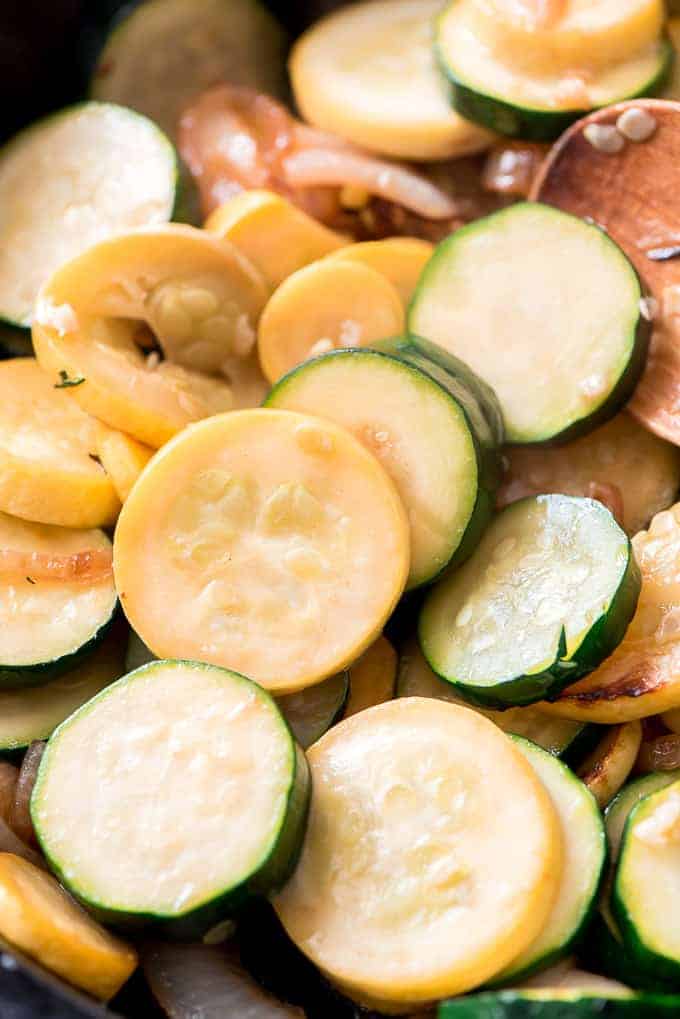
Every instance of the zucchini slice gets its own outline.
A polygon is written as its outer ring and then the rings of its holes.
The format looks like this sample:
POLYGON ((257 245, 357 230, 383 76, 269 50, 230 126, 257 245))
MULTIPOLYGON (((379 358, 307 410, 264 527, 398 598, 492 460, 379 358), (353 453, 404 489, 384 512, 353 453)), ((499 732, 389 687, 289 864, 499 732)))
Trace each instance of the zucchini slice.
POLYGON ((624 639, 611 657, 590 675, 566 689, 554 703, 541 705, 542 710, 563 717, 608 724, 614 724, 652 716, 677 707, 680 703, 680 682, 678 613, 680 562, 680 503, 653 518, 648 531, 639 532, 632 540, 633 550, 641 571, 642 583, 638 607, 624 639))
POLYGON ((130 14, 115 26, 98 59, 91 84, 92 98, 119 103, 147 115, 174 139, 182 110, 202 90, 222 80, 274 94, 285 94, 284 60, 287 43, 285 34, 277 22, 257 0, 151 0, 133 6, 130 14))
POLYGON ((381 273, 394 285, 401 297, 405 307, 410 303, 421 273, 435 248, 431 243, 419 238, 418 237, 389 237, 382 240, 368 241, 344 246, 326 257, 334 259, 348 260, 366 265, 381 273))
MULTIPOLYGON (((570 764, 580 758, 593 739, 593 731, 597 732, 596 727, 548 716, 534 706, 497 710, 473 707, 508 734, 522 737, 570 764)), ((397 678, 397 697, 431 697, 466 706, 466 701, 457 694, 453 686, 439 678, 429 666, 415 638, 412 638, 403 648, 399 660, 397 678)))
POLYGON ((258 352, 263 373, 272 384, 307 359, 340 347, 374 346, 375 342, 402 333, 404 323, 404 311, 398 292, 385 276, 367 265, 345 260, 323 259, 298 271, 284 281, 271 297, 260 320, 258 331, 258 352))
POLYGON ((96 245, 60 268, 41 290, 33 326, 33 341, 40 366, 57 381, 60 376, 74 381, 68 391, 75 401, 111 427, 121 430, 155 449, 192 421, 231 408, 234 399, 223 374, 230 374, 232 365, 254 360, 255 326, 268 292, 258 272, 231 243, 189 226, 174 224, 120 235, 96 245), (167 359, 159 362, 158 352, 148 355, 140 344, 149 344, 150 329, 167 359))
POLYGON ((104 532, 96 530, 74 530, 29 523, 0 512, 0 690, 43 684, 72 668, 80 658, 93 650, 111 625, 118 604, 111 568, 111 542, 104 532))
POLYGON ((342 672, 303 690, 277 698, 276 703, 290 727, 297 742, 305 750, 314 743, 342 716, 349 695, 349 678, 347 672, 342 672))
POLYGON ((51 377, 43 372, 34 358, 16 358, 0 363, 0 510, 30 521, 64 527, 88 528, 113 524, 120 508, 120 502, 109 478, 97 460, 96 421, 74 404, 58 377, 51 377))
POLYGON ((485 418, 478 432, 476 416, 467 413, 468 405, 475 402, 475 393, 466 388, 467 371, 463 365, 458 375, 448 378, 432 364, 433 374, 428 373, 428 363, 422 357, 419 364, 408 360, 409 343, 387 345, 386 352, 360 349, 336 351, 307 361, 279 380, 267 398, 266 406, 329 418, 350 431, 376 456, 395 483, 408 515, 411 529, 411 566, 408 585, 411 589, 430 582, 454 561, 461 561, 477 541, 491 515, 499 466, 498 452, 490 440, 490 428, 485 418))
POLYGON ((135 631, 157 656, 196 658, 239 670, 279 695, 311 686, 349 666, 379 634, 403 591, 409 568, 409 536, 406 515, 394 485, 376 459, 348 433, 330 422, 286 411, 258 409, 216 416, 184 431, 155 456, 134 487, 119 518, 114 547, 114 569, 123 607, 135 631))
POLYGON ((570 124, 590 110, 640 95, 650 95, 661 90, 668 76, 673 57, 672 47, 662 36, 663 7, 661 0, 639 0, 627 4, 624 11, 618 2, 564 5, 553 14, 543 5, 532 5, 537 14, 533 20, 530 5, 515 5, 505 0, 484 4, 474 0, 452 0, 436 21, 436 50, 441 67, 451 82, 453 105, 461 116, 499 133, 535 141, 552 141, 570 124))
POLYGON ((78 708, 123 674, 124 670, 120 634, 115 627, 84 662, 69 670, 66 674, 39 687, 0 690, 0 753, 12 752, 24 749, 33 741, 47 739, 61 722, 67 718, 78 708))
POLYGON ((428 662, 437 674, 451 683, 471 702, 493 707, 520 706, 557 694, 565 685, 600 664, 619 644, 634 613, 640 588, 640 574, 629 540, 606 508, 593 500, 557 495, 529 497, 504 509, 491 524, 471 558, 458 571, 439 582, 424 604, 419 621, 420 642, 428 662))
POLYGON ((526 740, 516 737, 514 743, 525 756, 550 795, 560 820, 564 847, 564 863, 558 895, 551 912, 539 936, 500 973, 492 980, 495 985, 518 981, 566 956, 582 936, 594 910, 607 856, 607 842, 603 821, 595 798, 569 768, 549 753, 526 740))
POLYGON ((440 243, 423 273, 408 313, 408 329, 458 356, 496 391, 503 411, 508 442, 518 444, 563 440, 590 430, 610 417, 627 401, 643 368, 650 325, 641 312, 642 288, 635 271, 623 252, 601 229, 541 204, 524 202, 471 223, 440 243))
POLYGON ((450 106, 446 81, 436 65, 432 50, 432 20, 441 8, 440 0, 384 0, 345 7, 315 23, 294 45, 290 61, 290 73, 297 106, 307 121, 371 150, 401 159, 436 160, 461 156, 483 149, 491 143, 492 135, 453 112, 450 106))
POLYGON ((680 841, 680 780, 649 794, 634 807, 628 817, 622 839, 612 893, 612 909, 622 934, 625 946, 637 964, 652 975, 677 985, 680 974, 680 891, 677 879, 678 846, 680 841))
POLYGON ((566 986, 500 990, 496 992, 488 992, 440 1003, 436 1019, 602 1019, 674 1019, 680 1006, 680 996, 669 994, 639 994, 625 986, 599 976, 587 974, 590 979, 583 982, 583 986, 566 986))
POLYGON ((349 669, 349 697, 343 713, 343 717, 349 717, 375 705, 388 701, 394 698, 398 659, 395 650, 385 636, 381 635, 349 669))
POLYGON ((102 466, 110 478, 121 503, 125 501, 137 479, 153 454, 154 450, 121 431, 111 428, 98 421, 96 436, 97 455, 102 466))
POLYGON ((675 771, 651 773, 640 777, 626 784, 608 805, 605 814, 605 820, 610 856, 612 863, 617 861, 626 822, 632 810, 638 803, 649 795, 672 784, 680 779, 680 769, 675 771))
POLYGON ((105 1001, 113 997, 136 969, 138 961, 134 949, 104 929, 93 919, 62 889, 54 878, 29 862, 15 855, 2 852, 0 856, 0 936, 72 984, 105 1001))
POLYGON ((308 751, 313 787, 308 833, 296 871, 285 887, 272 901, 290 938, 322 971, 352 997, 370 998, 415 1011, 417 1004, 465 991, 490 978, 537 937, 553 905, 561 869, 562 849, 558 818, 547 793, 519 750, 492 723, 466 708, 422 698, 409 698, 378 705, 339 723, 308 751))
POLYGON ((306 819, 309 782, 307 763, 271 698, 255 684, 233 672, 194 662, 165 661, 148 664, 111 685, 62 724, 51 738, 43 756, 31 803, 34 828, 50 865, 71 893, 113 923, 155 922, 173 934, 191 940, 206 932, 251 893, 264 893, 283 884, 296 861, 306 819))
POLYGON ((102 103, 87 103, 55 113, 17 135, 0 154, 0 317, 16 325, 29 326, 32 320, 34 301, 42 284, 59 266, 109 235, 144 225, 162 223, 172 218, 176 195, 177 169, 175 150, 155 124, 128 109, 102 103))
POLYGON ((609 727, 593 751, 580 766, 577 773, 595 798, 600 807, 604 809, 624 785, 629 777, 637 759, 642 740, 642 728, 639 721, 632 721, 621 725, 609 727))
POLYGON ((640 426, 629 414, 624 412, 590 433, 562 446, 551 448, 514 447, 506 450, 507 472, 498 496, 499 505, 506 505, 527 495, 553 493, 588 497, 594 492, 609 493, 622 504, 624 529, 631 536, 646 527, 654 515, 672 505, 680 488, 680 450, 640 426))

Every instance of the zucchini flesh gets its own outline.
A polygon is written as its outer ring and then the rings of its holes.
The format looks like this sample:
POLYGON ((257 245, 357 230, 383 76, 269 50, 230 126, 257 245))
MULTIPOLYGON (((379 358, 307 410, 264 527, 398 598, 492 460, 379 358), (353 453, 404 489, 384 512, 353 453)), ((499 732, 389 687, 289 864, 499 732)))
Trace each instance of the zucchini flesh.
POLYGON ((98 59, 91 84, 92 98, 128 106, 148 116, 174 139, 180 115, 192 99, 205 88, 222 80, 276 95, 285 93, 284 61, 286 45, 285 34, 274 18, 255 0, 153 0, 135 6, 130 14, 114 28, 98 59))
MULTIPOLYGON (((0 574, 0 689, 44 684, 73 667, 81 657, 92 651, 104 636, 112 622, 118 604, 111 571, 91 580, 35 579, 29 575, 10 573, 0 574)), ((30 523, 0 513, 0 548, 11 553, 44 555, 51 558, 66 557, 88 551, 110 553, 111 542, 102 530, 81 531, 30 523)))
POLYGON ((461 695, 472 702, 493 707, 528 704, 554 694, 605 659, 620 642, 635 611, 641 580, 629 540, 602 504, 586 499, 555 495, 527 498, 504 509, 490 526, 472 557, 460 570, 439 582, 424 604, 419 623, 420 643, 433 671, 456 686, 461 695))
POLYGON ((0 318, 24 327, 31 324, 34 302, 40 287, 55 269, 99 240, 118 232, 171 219, 175 202, 177 169, 175 151, 157 126, 131 110, 109 104, 87 103, 58 112, 22 131, 0 152, 0 318))
POLYGON ((424 271, 408 313, 408 328, 413 334, 427 338, 462 359, 472 370, 495 389, 504 415, 508 442, 515 444, 565 440, 606 421, 628 398, 642 370, 650 327, 641 312, 642 287, 632 265, 615 243, 598 228, 542 204, 525 202, 473 222, 440 243, 424 271))
POLYGON ((490 514, 497 471, 487 470, 485 460, 499 459, 496 450, 484 446, 490 429, 486 420, 478 433, 465 405, 475 399, 472 392, 465 403, 457 398, 466 385, 467 372, 451 377, 450 385, 428 373, 424 357, 420 366, 409 362, 400 349, 408 350, 408 344, 393 343, 386 352, 356 349, 336 351, 304 363, 276 383, 264 405, 329 418, 353 433, 379 460, 393 479, 407 511, 411 528, 411 566, 408 585, 410 589, 430 582, 469 545, 470 536, 479 534, 490 514))
MULTIPOLYGON (((498 711, 477 707, 473 708, 509 734, 523 737, 560 758, 570 761, 578 756, 578 747, 592 740, 591 731, 597 728, 576 722, 549 716, 536 708, 529 706, 498 711)), ((431 697, 463 705, 467 702, 457 694, 453 686, 439 678, 428 664, 415 638, 403 647, 399 661, 397 679, 397 697, 431 697)))
POLYGON ((298 743, 305 750, 324 734, 342 714, 348 697, 349 689, 348 673, 344 672, 328 678, 320 683, 301 691, 283 696, 276 699, 279 709, 288 723, 298 743))
POLYGON ((51 738, 43 756, 31 803, 32 823, 50 865, 73 894, 112 923, 154 921, 179 937, 194 938, 207 931, 252 893, 262 894, 283 884, 295 864, 305 824, 309 783, 306 761, 274 703, 264 691, 240 675, 200 663, 164 661, 147 664, 109 687, 68 719, 51 738), (77 780, 78 796, 72 794, 77 780))

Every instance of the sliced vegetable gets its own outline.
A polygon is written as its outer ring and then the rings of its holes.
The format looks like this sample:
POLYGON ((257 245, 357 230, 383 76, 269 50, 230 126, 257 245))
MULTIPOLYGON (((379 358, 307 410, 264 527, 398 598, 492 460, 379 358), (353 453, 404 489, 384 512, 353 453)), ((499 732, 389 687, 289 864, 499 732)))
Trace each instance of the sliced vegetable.
POLYGON ((389 237, 384 240, 363 242, 344 246, 328 257, 332 259, 347 260, 369 266, 382 274, 395 286, 405 306, 409 304, 421 274, 434 249, 428 241, 413 237, 389 237))
POLYGON ((342 714, 349 695, 349 678, 347 672, 342 672, 304 690, 277 698, 277 705, 290 727, 297 742, 305 750, 324 734, 342 714))
POLYGON ((525 756, 548 792, 560 820, 564 850, 564 864, 557 898, 541 932, 536 939, 493 979, 494 985, 517 981, 567 955, 584 933, 594 908, 607 856, 607 843, 603 821, 595 798, 569 768, 549 753, 526 740, 515 737, 515 745, 525 756))
POLYGON ((541 930, 555 898, 562 856, 558 819, 547 794, 518 749, 494 726, 473 711, 436 701, 412 697, 378 705, 337 724, 308 751, 313 787, 309 828, 298 867, 289 883, 272 901, 289 936, 345 993, 399 1005, 402 1011, 443 996, 463 992, 489 978, 528 945, 541 930))
POLYGON ((453 105, 460 115, 502 134, 538 141, 550 141, 591 108, 606 106, 632 96, 652 94, 663 87, 672 61, 672 49, 662 36, 663 0, 632 0, 623 11, 619 3, 526 4, 500 0, 487 4, 474 0, 452 0, 436 22, 436 49, 442 68, 451 81, 453 105))
POLYGON ((47 745, 32 798, 32 820, 42 848, 53 869, 76 896, 116 923, 153 921, 190 940, 208 930, 251 892, 263 893, 284 883, 296 861, 306 818, 309 781, 305 758, 272 700, 262 689, 238 674, 200 663, 170 661, 147 664, 109 687, 62 724, 47 745), (72 794, 78 776, 78 797, 72 794))
POLYGON ((349 717, 378 704, 391 700, 394 696, 398 661, 397 655, 393 647, 387 639, 381 635, 350 668, 349 677, 349 697, 343 713, 344 717, 349 717))
POLYGON ((643 576, 638 608, 623 641, 611 657, 589 676, 565 690, 553 704, 542 705, 542 710, 564 717, 611 724, 649 717, 680 705, 680 646, 678 642, 680 615, 677 605, 680 596, 677 577, 680 571, 680 504, 653 517, 648 531, 639 532, 633 539, 633 550, 643 576))
POLYGON ((20 326, 31 325, 34 302, 41 286, 59 266, 111 234, 147 224, 163 223, 171 218, 175 201, 177 169, 175 151, 156 125, 128 109, 101 103, 86 103, 55 113, 16 136, 0 154, 0 206, 4 211, 0 226, 0 317, 20 326))
POLYGON ((111 565, 111 542, 101 530, 79 531, 29 523, 0 513, 0 549, 12 552, 12 566, 3 572, 0 559, 0 689, 42 684, 71 668, 83 656, 94 649, 111 624, 117 604, 111 565), (90 551, 105 555, 108 569, 93 578, 73 576, 50 578, 49 574, 35 577, 28 573, 31 561, 37 557, 48 563, 70 560, 90 551))
POLYGON ((529 196, 534 179, 543 160, 547 154, 548 146, 538 143, 505 141, 496 144, 490 151, 485 161, 482 173, 482 183, 485 189, 496 194, 525 198, 529 196))
POLYGON ((45 375, 34 358, 16 358, 0 363, 0 509, 15 516, 43 523, 71 527, 90 527, 112 524, 116 518, 120 504, 110 480, 96 459, 96 421, 84 412, 67 397, 67 390, 57 387, 60 377, 45 375))
POLYGON ((676 984, 680 973, 680 907, 677 874, 678 841, 680 833, 680 781, 649 794, 636 805, 629 815, 623 834, 613 889, 612 908, 621 930, 626 947, 637 964, 652 975, 676 984))
POLYGON ((640 575, 630 542, 608 511, 597 501, 550 494, 525 499, 506 508, 490 525, 473 555, 462 568, 439 582, 424 604, 419 623, 420 644, 433 670, 472 702, 493 707, 528 704, 560 691, 573 678, 595 667, 620 644, 634 612, 640 588, 640 575))
POLYGON ((409 329, 457 355, 496 390, 504 415, 509 443, 561 441, 592 428, 608 418, 628 399, 643 367, 649 327, 641 312, 642 288, 633 268, 617 245, 598 228, 535 203, 520 203, 462 228, 439 245, 424 272, 408 313, 409 329), (502 322, 503 356, 499 357, 498 338, 502 322))
POLYGON ((680 735, 671 733, 651 738, 644 738, 636 761, 636 769, 643 772, 658 771, 669 771, 680 768, 680 735))
POLYGON ((606 807, 626 782, 635 764, 642 740, 642 729, 639 721, 635 721, 611 727, 606 731, 599 744, 580 766, 577 773, 594 797, 601 808, 606 807))
MULTIPOLYGON (((46 869, 46 865, 42 855, 21 841, 16 835, 10 826, 4 819, 0 818, 0 854, 8 853, 15 857, 19 857, 42 869, 46 869)), ((3 933, 0 929, 0 937, 3 933)))
POLYGON ((0 820, 7 822, 12 808, 16 785, 19 775, 19 769, 8 761, 0 760, 0 820))
POLYGON ((157 455, 136 484, 120 515, 115 541, 115 573, 123 607, 137 633, 156 655, 206 659, 238 669, 278 694, 295 692, 347 667, 377 638, 403 590, 409 567, 409 537, 406 516, 394 486, 380 465, 350 434, 328 422, 287 411, 252 410, 217 416, 183 433, 157 455), (322 626, 325 639, 316 639, 322 626))
POLYGON ((122 504, 126 500, 135 482, 153 454, 154 450, 123 432, 111 428, 98 421, 96 436, 97 457, 110 479, 122 504))
POLYGON ((15 790, 13 802, 8 821, 15 834, 24 842, 29 845, 37 845, 30 813, 30 800, 35 783, 39 767, 46 745, 45 741, 36 741, 31 743, 24 755, 15 790))
POLYGON ((0 752, 21 750, 35 740, 47 739, 60 723, 101 690, 122 675, 124 671, 120 632, 115 624, 102 642, 82 663, 71 669, 62 676, 39 687, 32 688, 6 689, 0 691, 0 752))
POLYGON ((175 136, 181 112, 190 100, 205 87, 223 79, 276 94, 285 91, 284 59, 287 41, 283 31, 276 21, 257 0, 152 0, 135 6, 125 19, 114 28, 98 60, 91 86, 92 95, 97 99, 118 102, 144 113, 161 126, 171 137, 175 136))
POLYGON ((582 947, 581 954, 594 969, 613 979, 624 981, 641 991, 650 991, 655 993, 674 993, 674 988, 671 983, 660 980, 641 968, 631 955, 623 940, 607 903, 602 902, 589 930, 587 938, 582 947))
POLYGON ((347 238, 325 227, 281 196, 269 191, 256 189, 238 193, 210 214, 205 224, 205 229, 232 242, 257 268, 273 290, 297 270, 347 245, 347 238))
POLYGON ((155 449, 189 423, 232 406, 232 395, 227 384, 204 373, 231 371, 231 361, 246 361, 253 352, 256 322, 266 298, 266 289, 258 273, 231 243, 187 226, 174 225, 122 235, 93 247, 55 272, 41 292, 33 332, 36 355, 42 368, 56 380, 62 375, 74 400, 110 426, 125 432, 155 449), (153 331, 167 359, 161 362, 156 351, 147 356, 139 344, 150 344, 148 329, 140 330, 140 322, 153 331))
POLYGON ((377 3, 362 3, 337 11, 314 24, 296 43, 291 54, 290 71, 296 102, 306 120, 319 127, 335 133, 355 143, 393 157, 421 160, 450 158, 481 150, 491 142, 491 135, 459 117, 449 106, 446 82, 436 66, 431 45, 431 21, 442 6, 437 0, 383 0, 377 3))
POLYGON ((630 813, 638 803, 649 795, 672 784, 680 778, 680 770, 673 772, 658 772, 642 776, 626 784, 608 805, 605 814, 606 829, 611 860, 614 865, 617 861, 625 826, 630 813))
POLYGON ((590 979, 583 981, 583 985, 500 990, 443 1002, 438 1006, 437 1019, 599 1019, 603 1015, 609 1019, 637 1019, 643 1015, 646 1019, 670 1019, 677 1014, 680 998, 671 994, 638 994, 623 985, 596 975, 582 974, 590 979))
MULTIPOLYGON (((477 707, 473 708, 508 733, 523 737, 569 763, 579 759, 584 749, 592 743, 595 727, 548 716, 533 706, 496 711, 477 707)), ((425 659, 416 639, 412 638, 403 648, 399 660, 396 691, 398 697, 431 697, 466 706, 466 701, 458 695, 452 685, 440 679, 432 670, 425 659)))
POLYGON ((309 358, 342 347, 361 347, 374 345, 376 341, 401 333, 404 325, 404 313, 399 294, 387 278, 368 266, 349 261, 324 259, 293 274, 274 292, 263 313, 258 330, 258 349, 262 370, 271 383, 275 383, 286 373, 309 358))
POLYGON ((628 413, 621 413, 598 429, 565 445, 554 448, 511 447, 506 451, 508 470, 497 499, 502 506, 528 495, 557 492, 562 494, 601 497, 609 488, 622 502, 624 530, 631 536, 649 524, 652 516, 672 504, 680 487, 680 450, 643 429, 628 413))
POLYGON ((410 589, 431 581, 453 561, 462 560, 475 545, 492 512, 499 460, 492 427, 464 365, 453 363, 450 375, 438 370, 436 363, 417 357, 417 348, 405 341, 381 346, 381 351, 356 349, 332 352, 303 363, 278 382, 268 396, 265 405, 329 418, 350 431, 377 457, 395 483, 408 515, 411 529, 411 552, 410 589))
POLYGON ((40 962, 43 966, 98 998, 106 1000, 112 998, 137 968, 137 957, 133 948, 111 934, 93 920, 58 884, 52 877, 25 860, 7 853, 0 853, 0 934, 19 949, 40 962))

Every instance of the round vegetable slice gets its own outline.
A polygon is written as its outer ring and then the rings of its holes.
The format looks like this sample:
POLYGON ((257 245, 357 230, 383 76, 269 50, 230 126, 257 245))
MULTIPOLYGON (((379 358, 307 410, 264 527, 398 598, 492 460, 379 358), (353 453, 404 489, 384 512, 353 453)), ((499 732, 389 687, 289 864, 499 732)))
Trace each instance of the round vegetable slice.
POLYGON ((137 6, 114 28, 98 60, 91 86, 94 98, 118 102, 146 114, 173 137, 176 132, 181 112, 191 99, 203 89, 222 79, 276 94, 285 89, 284 59, 286 46, 285 34, 274 18, 255 0, 152 0, 137 6))
POLYGON ((0 854, 0 935, 48 969, 100 999, 107 1000, 112 998, 137 968, 137 956, 133 948, 112 935, 92 919, 59 885, 54 878, 20 857, 4 852, 0 854))
POLYGON ((431 46, 431 21, 442 5, 436 0, 382 0, 376 3, 361 3, 334 13, 313 25, 296 43, 291 54, 290 73, 297 105, 306 120, 368 149, 401 159, 432 160, 461 156, 482 149, 491 143, 491 135, 459 117, 450 107, 445 80, 436 66, 431 46))
POLYGON ((680 781, 645 796, 631 811, 623 834, 613 889, 612 906, 627 949, 637 964, 652 975, 676 984, 680 973, 680 929, 678 923, 680 905, 677 878, 677 860, 680 835, 680 781))
POLYGON ((294 273, 272 295, 261 318, 258 331, 258 347, 261 366, 266 377, 274 384, 286 373, 310 357, 330 351, 337 347, 362 347, 402 332, 404 321, 403 307, 396 289, 382 274, 367 266, 347 261, 323 259, 294 273))
POLYGON ((353 433, 378 459, 394 481, 408 515, 411 529, 411 567, 408 584, 409 589, 430 582, 454 560, 462 560, 476 543, 491 514, 498 471, 498 454, 483 407, 479 407, 474 389, 467 388, 468 373, 464 366, 449 377, 422 358, 414 363, 408 359, 409 344, 387 345, 383 351, 353 349, 333 352, 305 362, 278 382, 267 397, 266 406, 329 418, 353 433))
POLYGON ((573 986, 565 986, 500 990, 496 992, 487 992, 441 1003, 437 1013, 438 1019, 599 1019, 604 1016, 608 1019, 637 1019, 643 1015, 646 1019, 672 1019, 680 1005, 680 996, 669 994, 639 994, 622 985, 594 974, 578 974, 583 986, 575 981, 573 986))
POLYGON ((254 189, 237 194, 212 212, 205 223, 205 229, 232 242, 256 266, 273 290, 297 270, 348 244, 347 238, 327 228, 281 196, 266 190, 254 189))
POLYGON ((125 501, 135 482, 153 454, 154 450, 121 431, 111 428, 98 421, 96 435, 97 456, 104 469, 109 476, 121 503, 125 501))
POLYGON ((680 562, 680 503, 653 518, 648 531, 639 532, 633 539, 633 550, 641 571, 642 583, 638 607, 624 639, 611 657, 590 675, 566 689, 553 704, 542 704, 540 709, 564 717, 613 724, 651 716, 680 705, 680 644, 678 640, 678 574, 680 562))
POLYGON ((595 798, 569 768, 549 753, 524 739, 515 737, 515 744, 525 756, 549 794, 560 820, 564 850, 564 863, 558 895, 551 912, 539 936, 500 973, 493 978, 494 985, 517 981, 567 955, 585 930, 594 909, 607 856, 607 842, 603 821, 595 798))
POLYGON ((164 660, 144 666, 115 683, 71 716, 51 737, 42 761, 31 805, 34 828, 50 865, 75 896, 114 922, 153 920, 175 934, 191 940, 212 927, 248 895, 279 887, 287 878, 297 857, 305 823, 309 780, 305 759, 271 698, 258 686, 236 673, 199 663, 164 660))
POLYGON ((156 125, 128 109, 101 103, 86 103, 54 114, 17 135, 0 154, 0 299, 0 316, 18 325, 30 326, 35 298, 42 284, 59 266, 111 234, 147 224, 162 223, 172 218, 175 196, 177 168, 175 151, 156 125))
POLYGON ((403 590, 409 567, 408 522, 395 488, 379 463, 348 433, 329 422, 290 412, 260 409, 220 415, 186 430, 156 455, 135 486, 121 513, 115 537, 114 567, 123 606, 134 629, 156 655, 204 659, 241 671, 277 694, 289 693, 316 683, 350 665, 380 633, 403 590))
POLYGON ((550 799, 521 753, 495 726, 469 709, 422 698, 408 698, 376 706, 338 724, 309 750, 313 790, 308 832, 297 869, 285 888, 272 901, 293 942, 346 992, 404 1006, 466 991, 494 974, 538 935, 554 902, 562 859, 559 824, 550 799))
POLYGON ((640 749, 642 738, 642 728, 638 720, 609 728, 598 745, 580 766, 577 773, 602 808, 606 807, 626 782, 633 768, 640 749))
POLYGON ((378 704, 391 700, 394 696, 398 661, 396 652, 388 640, 382 634, 349 669, 349 697, 343 713, 345 718, 378 704))
POLYGON ((506 450, 507 473, 498 495, 498 503, 503 506, 529 495, 555 492, 569 495, 605 497, 620 503, 623 511, 622 523, 627 533, 632 536, 648 525, 654 515, 672 504, 680 486, 680 450, 644 429, 628 413, 621 413, 598 429, 567 444, 552 448, 513 447, 506 450))
POLYGON ((539 204, 521 203, 470 224, 440 243, 423 274, 408 313, 408 330, 438 344, 459 357, 496 390, 503 411, 508 441, 514 444, 564 440, 607 420, 629 397, 644 365, 649 327, 641 312, 642 289, 634 269, 618 246, 597 227, 539 204), (502 332, 503 348, 499 357, 499 336, 502 332))
POLYGON ((362 242, 356 244, 346 245, 327 257, 331 259, 347 260, 369 266, 382 274, 393 284, 400 295, 405 306, 409 304, 423 270, 434 250, 434 246, 427 241, 413 237, 390 237, 383 240, 362 242))
MULTIPOLYGON (((569 763, 581 756, 581 747, 591 744, 593 726, 547 716, 536 707, 529 706, 498 711, 476 707, 472 707, 508 734, 523 737, 569 763)), ((401 697, 430 697, 462 705, 466 705, 453 686, 439 678, 428 665, 416 638, 412 638, 402 649, 398 666, 396 696, 401 697)))
POLYGON ((75 383, 69 390, 76 401, 111 427, 125 431, 148 446, 157 447, 191 422, 232 407, 232 394, 225 380, 210 377, 209 373, 230 373, 231 367, 250 359, 255 341, 255 325, 266 298, 266 288, 258 273, 231 243, 188 226, 172 225, 120 235, 93 247, 58 270, 41 291, 33 328, 34 345, 40 366, 57 380, 62 373, 75 383), (147 330, 151 329, 167 359, 160 362, 156 351, 146 356, 141 346, 154 342, 147 330))
POLYGON ((69 389, 58 376, 50 376, 43 372, 34 358, 16 358, 0 363, 0 509, 15 516, 36 522, 67 527, 92 527, 113 524, 121 506, 109 478, 96 459, 96 420, 84 412, 68 398, 69 389))
POLYGON ((111 565, 111 542, 101 530, 74 530, 30 523, 0 513, 0 689, 42 684, 73 667, 78 659, 94 649, 111 624, 117 604, 111 565))
POLYGON ((436 673, 456 686, 463 697, 493 707, 529 704, 564 688, 572 679, 598 666, 620 643, 636 608, 641 578, 629 540, 603 505, 592 500, 556 495, 529 497, 506 508, 491 524, 471 558, 457 571, 439 582, 424 604, 419 623, 420 640, 426 657, 436 673))
POLYGON ((666 772, 657 772, 642 776, 626 784, 608 805, 605 814, 606 829, 612 863, 617 861, 626 822, 633 808, 642 800, 652 793, 667 787, 680 779, 680 770, 666 772))
POLYGON ((330 677, 322 682, 295 693, 277 698, 277 705, 288 723, 298 743, 305 750, 324 734, 343 713, 349 691, 349 678, 346 671, 330 677))
POLYGON ((639 95, 649 95, 662 89, 672 62, 672 47, 661 35, 664 14, 662 0, 627 0, 625 6, 616 2, 517 4, 512 0, 493 0, 489 4, 470 0, 451 0, 436 22, 436 50, 441 65, 452 85, 452 103, 461 116, 502 134, 538 141, 550 141, 588 110, 639 95))

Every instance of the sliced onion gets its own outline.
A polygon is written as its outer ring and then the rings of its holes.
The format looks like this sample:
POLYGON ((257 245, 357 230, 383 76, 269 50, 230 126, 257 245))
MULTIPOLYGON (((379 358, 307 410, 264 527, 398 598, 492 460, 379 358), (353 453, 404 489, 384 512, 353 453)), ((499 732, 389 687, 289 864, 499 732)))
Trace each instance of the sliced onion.
POLYGON ((524 197, 529 195, 534 177, 548 150, 548 146, 535 143, 509 142, 494 146, 487 155, 482 173, 482 185, 486 190, 505 195, 524 197))
POLYGON ((91 582, 106 579, 112 575, 112 553, 109 548, 87 550, 70 554, 58 555, 36 552, 24 552, 8 549, 0 549, 0 574, 9 574, 29 578, 33 581, 42 580, 85 581, 91 582))
POLYGON ((8 821, 14 799, 15 789, 20 770, 8 762, 4 761, 0 761, 0 819, 8 821))
POLYGON ((14 798, 9 817, 9 822, 16 835, 25 843, 31 845, 38 845, 34 830, 30 810, 30 801, 40 764, 46 745, 45 741, 36 741, 31 743, 24 756, 16 785, 14 798))
POLYGON ((0 817, 0 852, 4 852, 19 856, 31 863, 46 870, 46 864, 42 855, 35 851, 21 840, 17 836, 14 832, 4 820, 0 817))
POLYGON ((193 944, 154 943, 141 950, 143 970, 155 998, 170 1019, 224 1019, 229 1016, 245 1019, 305 1019, 302 1010, 282 1003, 262 989, 241 965, 237 951, 231 946, 221 947, 193 944))
POLYGON ((680 767, 680 734, 667 734, 643 743, 640 750, 637 762, 637 769, 644 772, 675 770, 680 767))

